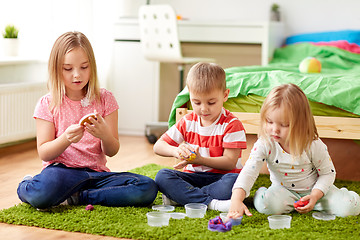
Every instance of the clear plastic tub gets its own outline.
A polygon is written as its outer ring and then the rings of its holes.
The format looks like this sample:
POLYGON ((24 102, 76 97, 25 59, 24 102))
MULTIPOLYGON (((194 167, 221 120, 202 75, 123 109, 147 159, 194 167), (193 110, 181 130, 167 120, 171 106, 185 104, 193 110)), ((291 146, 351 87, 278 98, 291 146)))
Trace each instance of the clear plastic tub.
POLYGON ((164 226, 168 226, 169 225, 170 213, 157 211, 155 212, 149 212, 145 215, 147 215, 148 223, 149 226, 158 227, 164 226))
POLYGON ((188 203, 190 204, 186 204, 185 207, 187 217, 192 218, 203 218, 205 214, 207 209, 207 205, 199 203, 188 203))
POLYGON ((187 216, 186 215, 185 213, 177 212, 173 212, 171 213, 170 214, 171 218, 176 219, 183 219, 187 216))
POLYGON ((291 226, 291 221, 292 217, 287 215, 270 215, 272 216, 268 216, 269 226, 272 229, 277 229, 290 228, 291 226))
POLYGON ((170 212, 175 210, 175 207, 170 205, 155 205, 151 207, 153 208, 151 209, 163 212, 170 212))
MULTIPOLYGON (((242 215, 241 217, 234 219, 231 218, 230 220, 232 224, 232 226, 239 225, 240 225, 243 217, 242 215)), ((228 216, 227 218, 228 213, 220 213, 220 218, 221 218, 223 222, 225 222, 229 221, 228 216)))

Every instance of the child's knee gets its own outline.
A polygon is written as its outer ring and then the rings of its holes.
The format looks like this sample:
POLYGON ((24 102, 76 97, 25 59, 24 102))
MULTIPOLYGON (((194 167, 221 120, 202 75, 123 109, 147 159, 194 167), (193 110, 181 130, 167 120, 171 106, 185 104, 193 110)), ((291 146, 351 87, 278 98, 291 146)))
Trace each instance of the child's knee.
POLYGON ((360 213, 360 199, 359 195, 355 192, 351 191, 349 191, 345 188, 342 188, 337 191, 329 196, 327 198, 328 203, 327 204, 329 209, 328 211, 333 214, 337 216, 344 217, 352 215, 359 215, 360 213))
POLYGON ((43 209, 48 208, 52 206, 52 202, 53 200, 49 193, 47 189, 41 188, 35 188, 31 186, 32 182, 28 183, 22 182, 19 186, 17 192, 19 197, 21 201, 28 203, 34 207, 36 208, 43 209))
POLYGON ((160 184, 164 181, 166 181, 174 175, 174 170, 164 168, 164 169, 159 170, 155 177, 155 182, 156 184, 160 184))
POLYGON ((238 176, 238 174, 236 173, 228 173, 224 175, 221 179, 221 181, 225 184, 223 185, 227 185, 231 186, 231 190, 232 188, 232 187, 234 184, 238 176))
POLYGON ((158 191, 158 187, 154 180, 150 178, 149 178, 147 182, 146 183, 146 187, 143 191, 143 193, 141 197, 140 198, 144 203, 146 205, 151 204, 155 199, 157 195, 158 191))
POLYGON ((57 203, 59 195, 63 190, 62 186, 63 182, 58 176, 57 171, 51 170, 46 173, 46 175, 41 174, 37 175, 30 181, 24 181, 19 184, 17 191, 19 197, 21 201, 28 203, 34 207, 41 209, 48 208, 52 206, 57 203))
POLYGON ((269 214, 278 214, 287 213, 292 211, 291 204, 292 200, 288 193, 288 189, 287 191, 284 187, 278 186, 272 186, 267 189, 263 187, 259 188, 254 197, 254 203, 255 207, 260 213, 269 214))

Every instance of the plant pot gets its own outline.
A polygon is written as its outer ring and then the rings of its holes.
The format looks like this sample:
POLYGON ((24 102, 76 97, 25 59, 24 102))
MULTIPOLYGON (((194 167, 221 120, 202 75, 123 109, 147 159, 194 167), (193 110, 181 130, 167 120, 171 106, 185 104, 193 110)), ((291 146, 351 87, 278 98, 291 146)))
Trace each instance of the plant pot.
POLYGON ((3 45, 4 55, 7 56, 17 56, 18 54, 19 44, 19 40, 16 38, 4 38, 3 41, 3 45))
POLYGON ((280 12, 277 11, 277 12, 272 11, 271 13, 270 20, 273 21, 280 21, 280 12))

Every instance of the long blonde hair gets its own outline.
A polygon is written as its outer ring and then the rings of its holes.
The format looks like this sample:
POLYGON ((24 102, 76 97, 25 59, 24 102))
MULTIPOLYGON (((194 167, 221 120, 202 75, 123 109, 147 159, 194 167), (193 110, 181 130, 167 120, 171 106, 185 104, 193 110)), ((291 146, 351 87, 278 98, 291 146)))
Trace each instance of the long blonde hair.
POLYGON ((295 156, 300 156, 304 151, 308 150, 313 140, 318 139, 318 133, 308 100, 303 91, 297 85, 289 83, 291 84, 284 84, 274 88, 266 98, 261 108, 260 115, 260 126, 259 137, 263 137, 265 139, 269 139, 266 130, 266 119, 268 111, 271 111, 276 108, 283 106, 286 115, 289 121, 289 133, 286 139, 286 144, 289 144, 290 153, 295 156))
POLYGON ((65 55, 74 49, 79 47, 83 49, 87 55, 89 61, 90 73, 90 78, 88 83, 85 87, 86 89, 85 93, 90 102, 94 100, 98 101, 100 98, 100 89, 97 74, 97 70, 95 58, 93 50, 91 45, 87 37, 83 33, 74 31, 76 32, 67 32, 61 35, 55 42, 51 51, 48 64, 49 79, 48 80, 47 86, 50 92, 51 98, 50 109, 57 109, 61 104, 63 100, 65 93, 65 86, 63 82, 63 73, 62 75, 64 59, 65 55))
POLYGON ((226 89, 226 82, 225 78, 226 78, 225 72, 222 67, 214 63, 200 62, 191 67, 188 74, 186 83, 189 90, 195 93, 206 93, 210 92, 215 89, 219 89, 225 91, 226 89))

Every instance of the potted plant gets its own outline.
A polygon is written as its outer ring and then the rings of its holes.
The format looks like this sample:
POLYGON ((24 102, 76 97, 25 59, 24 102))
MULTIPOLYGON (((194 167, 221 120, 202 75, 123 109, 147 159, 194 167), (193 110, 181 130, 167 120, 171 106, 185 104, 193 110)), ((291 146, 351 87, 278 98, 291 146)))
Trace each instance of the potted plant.
POLYGON ((279 5, 275 3, 271 5, 271 18, 270 16, 271 21, 280 21, 280 16, 279 5))
POLYGON ((5 56, 17 56, 18 54, 18 34, 19 30, 13 25, 8 25, 5 27, 5 31, 3 33, 3 43, 5 56))

